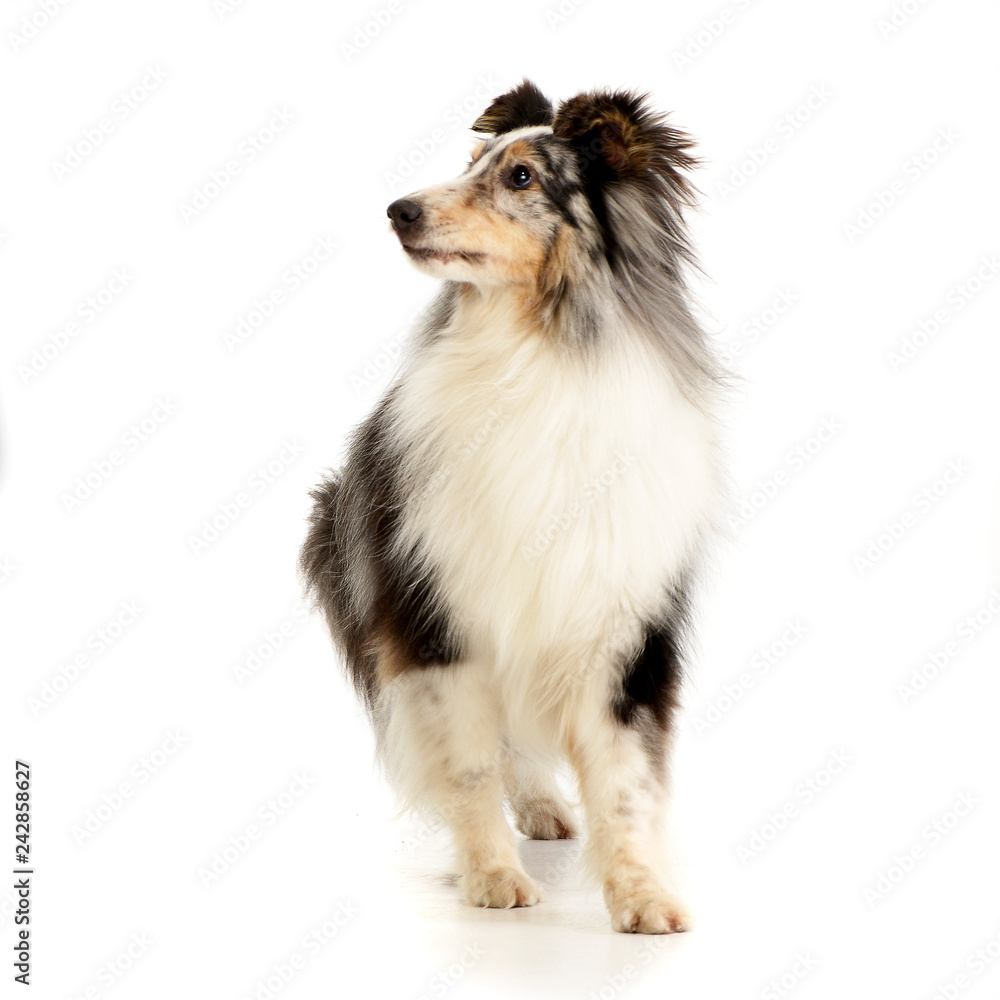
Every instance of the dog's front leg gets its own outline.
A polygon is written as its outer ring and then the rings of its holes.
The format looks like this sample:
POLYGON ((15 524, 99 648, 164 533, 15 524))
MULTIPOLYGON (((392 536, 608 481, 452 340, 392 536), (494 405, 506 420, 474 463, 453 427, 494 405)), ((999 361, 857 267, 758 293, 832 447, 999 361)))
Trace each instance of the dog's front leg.
POLYGON ((689 919, 683 903, 669 886, 666 876, 668 865, 663 853, 663 818, 667 797, 666 755, 671 732, 669 711, 654 712, 652 705, 632 703, 627 714, 609 704, 595 705, 594 710, 583 714, 571 731, 568 753, 578 778, 587 825, 586 862, 600 880, 614 930, 643 933, 669 933, 687 930, 689 919))
POLYGON ((393 678, 382 704, 385 722, 383 747, 390 774, 399 783, 401 792, 413 806, 428 808, 451 829, 467 901, 473 905, 500 908, 532 905, 540 900, 539 890, 520 864, 512 831, 503 812, 503 755, 499 707, 487 666, 469 662, 435 666, 414 666, 393 678))
POLYGON ((670 933, 686 930, 689 918, 681 900, 665 886, 660 850, 661 816, 666 795, 665 782, 646 761, 648 754, 635 731, 612 732, 616 724, 608 719, 606 738, 573 748, 572 759, 579 779, 588 828, 587 862, 600 879, 614 930, 644 933, 670 933))

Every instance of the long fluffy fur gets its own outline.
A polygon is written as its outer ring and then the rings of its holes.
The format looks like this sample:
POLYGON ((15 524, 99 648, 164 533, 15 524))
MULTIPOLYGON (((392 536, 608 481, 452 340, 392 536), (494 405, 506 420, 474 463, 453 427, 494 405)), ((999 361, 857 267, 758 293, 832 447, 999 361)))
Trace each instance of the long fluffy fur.
POLYGON ((530 836, 570 836, 576 827, 547 762, 565 755, 577 773, 588 826, 588 853, 617 929, 657 932, 684 929, 686 916, 655 862, 692 576, 714 522, 719 494, 713 403, 718 372, 690 307, 683 273, 694 261, 682 220, 689 201, 690 141, 629 92, 584 93, 555 108, 528 82, 494 101, 473 128, 488 134, 463 176, 389 206, 400 241, 417 264, 446 280, 384 398, 354 434, 343 469, 318 489, 301 568, 376 727, 380 752, 406 803, 438 809, 452 825, 469 900, 480 905, 530 905, 539 893, 521 867, 499 805, 505 796, 519 828, 530 836))

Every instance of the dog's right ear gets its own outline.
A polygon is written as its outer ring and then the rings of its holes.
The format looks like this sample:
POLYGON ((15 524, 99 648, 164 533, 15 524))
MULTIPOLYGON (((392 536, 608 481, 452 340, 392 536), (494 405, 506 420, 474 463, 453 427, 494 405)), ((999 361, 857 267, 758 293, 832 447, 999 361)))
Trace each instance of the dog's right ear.
POLYGON ((554 110, 552 104, 533 83, 525 79, 517 87, 495 99, 471 126, 472 131, 498 135, 520 127, 551 125, 554 118, 554 110))

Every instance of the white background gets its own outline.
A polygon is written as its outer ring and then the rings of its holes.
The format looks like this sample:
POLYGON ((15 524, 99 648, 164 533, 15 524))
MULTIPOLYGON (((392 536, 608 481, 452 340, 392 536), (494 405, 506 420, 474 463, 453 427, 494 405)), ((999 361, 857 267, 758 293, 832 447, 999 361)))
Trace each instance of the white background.
MULTIPOLYGON (((0 93, 4 94, 0 260, 3 344, 0 484, 4 795, 12 799, 15 756, 33 765, 33 995, 44 997, 492 997, 994 997, 1000 989, 998 818, 997 654, 1000 647, 1000 479, 997 466, 997 13, 986 1, 642 4, 625 0, 491 5, 423 0, 400 2, 74 2, 56 11, 21 1, 4 5, 0 93), (613 934, 597 892, 579 883, 575 844, 526 845, 526 862, 548 896, 533 910, 482 913, 461 904, 445 840, 392 815, 392 799, 371 768, 371 737, 318 621, 302 616, 294 565, 313 485, 387 382, 387 359, 436 285, 407 266, 383 216, 388 201, 462 169, 475 115, 525 74, 557 100, 596 86, 639 87, 700 142, 703 210, 690 220, 708 279, 696 285, 709 330, 742 379, 728 414, 738 524, 704 592, 676 769, 677 847, 699 923, 694 933, 657 940, 613 934), (251 313, 276 288, 286 294, 264 323, 251 313), (210 883, 198 874, 226 851, 235 861, 210 883), (282 279, 294 267, 310 276, 295 289, 282 279), (73 493, 89 475, 97 486, 79 503, 73 493), (213 541, 197 545, 213 517, 222 526, 213 541)), ((0 888, 4 987, 12 978, 12 890, 0 888)), ((3 869, 13 868, 12 809, 3 809, 3 869)))

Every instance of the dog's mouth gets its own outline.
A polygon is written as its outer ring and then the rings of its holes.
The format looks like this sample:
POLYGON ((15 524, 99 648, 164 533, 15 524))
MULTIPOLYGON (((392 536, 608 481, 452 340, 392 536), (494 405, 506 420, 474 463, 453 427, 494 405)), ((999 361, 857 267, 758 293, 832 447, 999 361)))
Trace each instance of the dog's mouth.
POLYGON ((410 257, 419 260, 428 261, 432 260, 443 263, 450 263, 461 260, 470 263, 478 263, 484 257, 484 253, 458 250, 443 250, 410 245, 405 243, 401 243, 402 247, 410 257))

